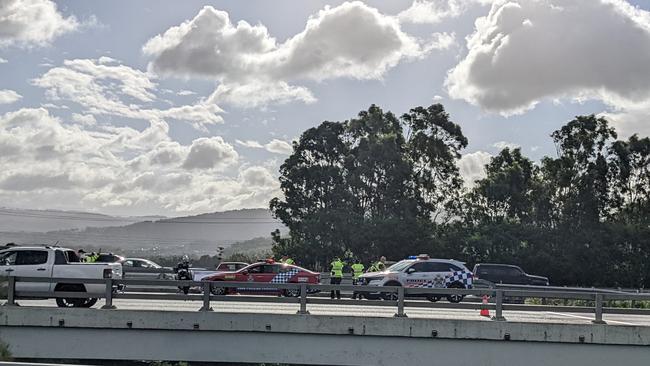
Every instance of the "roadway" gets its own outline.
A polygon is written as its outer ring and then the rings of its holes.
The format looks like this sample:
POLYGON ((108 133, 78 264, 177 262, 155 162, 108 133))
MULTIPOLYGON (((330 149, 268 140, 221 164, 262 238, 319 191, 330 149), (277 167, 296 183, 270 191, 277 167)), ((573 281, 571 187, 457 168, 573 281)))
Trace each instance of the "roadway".
MULTIPOLYGON (((520 311, 504 310, 503 315, 509 322, 579 324, 590 324, 594 314, 582 313, 539 311, 520 311)), ((314 315, 342 316, 377 317, 393 317, 396 311, 396 307, 388 306, 325 304, 313 304, 307 303, 307 310, 314 315)), ((237 301, 212 301, 211 306, 214 311, 220 313, 246 313, 295 314, 299 308, 299 304, 284 303, 237 301)), ((196 311, 202 306, 201 301, 114 299, 113 303, 118 309, 110 311, 129 310, 186 311, 196 311)), ((479 316, 479 310, 471 309, 436 308, 418 308, 406 306, 405 312, 409 318, 492 321, 488 318, 479 316)), ((621 314, 604 314, 603 318, 610 326, 650 326, 650 316, 621 314)), ((57 307, 53 298, 48 300, 18 300, 20 306, 39 307, 57 307)), ((104 304, 102 299, 93 308, 99 308, 104 304)), ((494 311, 490 310, 492 316, 494 311)))

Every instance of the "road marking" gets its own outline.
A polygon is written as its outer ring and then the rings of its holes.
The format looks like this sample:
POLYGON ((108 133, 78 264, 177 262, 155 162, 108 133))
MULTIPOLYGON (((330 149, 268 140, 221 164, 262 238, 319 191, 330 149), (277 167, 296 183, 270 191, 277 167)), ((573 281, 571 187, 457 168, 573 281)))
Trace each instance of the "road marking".
MULTIPOLYGON (((588 320, 594 320, 594 318, 593 317, 589 317, 571 314, 562 313, 554 312, 547 312, 547 314, 559 315, 560 316, 570 317, 588 320)), ((618 321, 612 320, 604 320, 608 323, 615 323, 623 325, 638 326, 640 326, 640 324, 636 324, 618 321)))

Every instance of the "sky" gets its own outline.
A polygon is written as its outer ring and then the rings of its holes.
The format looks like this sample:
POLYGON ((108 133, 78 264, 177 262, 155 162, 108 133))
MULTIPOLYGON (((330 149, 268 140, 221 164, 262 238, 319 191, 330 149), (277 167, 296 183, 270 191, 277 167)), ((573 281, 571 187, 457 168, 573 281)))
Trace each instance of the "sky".
POLYGON ((0 0, 0 207, 77 210, 128 216, 143 215, 175 216, 244 208, 267 207, 270 199, 279 195, 278 168, 291 152, 291 143, 305 130, 324 121, 345 121, 373 104, 399 115, 414 107, 442 103, 470 141, 458 165, 468 183, 483 176, 483 166, 504 147, 518 147, 534 161, 557 154, 549 134, 580 114, 597 114, 608 118, 621 137, 650 135, 650 0, 463 0, 309 1, 303 0, 185 1, 0 0))

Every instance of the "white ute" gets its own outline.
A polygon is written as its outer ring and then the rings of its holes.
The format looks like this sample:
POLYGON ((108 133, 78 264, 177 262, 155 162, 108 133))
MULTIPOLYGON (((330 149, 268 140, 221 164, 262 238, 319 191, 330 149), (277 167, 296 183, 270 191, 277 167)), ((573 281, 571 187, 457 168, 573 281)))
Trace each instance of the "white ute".
MULTIPOLYGON (((118 263, 79 263, 79 258, 74 250, 57 247, 36 247, 14 247, 0 251, 0 276, 59 278, 87 279, 122 278, 122 266, 118 263)), ((89 284, 54 282, 23 282, 17 281, 15 290, 17 296, 26 297, 30 296, 21 296, 20 292, 49 292, 54 291, 77 292, 85 292, 89 298, 57 298, 56 302, 59 307, 92 307, 97 301, 97 297, 105 293, 106 288, 104 284, 89 284)))

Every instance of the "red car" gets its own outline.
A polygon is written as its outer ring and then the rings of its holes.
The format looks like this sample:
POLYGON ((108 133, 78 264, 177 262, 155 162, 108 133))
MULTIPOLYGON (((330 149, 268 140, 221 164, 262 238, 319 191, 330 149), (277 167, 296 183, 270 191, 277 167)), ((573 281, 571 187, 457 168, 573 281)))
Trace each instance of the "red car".
MULTIPOLYGON (((303 268, 298 266, 275 262, 268 261, 255 263, 233 272, 220 272, 203 278, 201 281, 251 282, 270 283, 295 283, 320 284, 320 274, 303 268)), ((226 288, 211 286, 211 292, 215 295, 223 295, 236 293, 273 294, 281 294, 287 296, 299 296, 299 289, 249 288, 226 288)))

